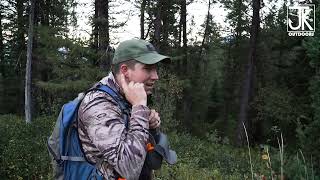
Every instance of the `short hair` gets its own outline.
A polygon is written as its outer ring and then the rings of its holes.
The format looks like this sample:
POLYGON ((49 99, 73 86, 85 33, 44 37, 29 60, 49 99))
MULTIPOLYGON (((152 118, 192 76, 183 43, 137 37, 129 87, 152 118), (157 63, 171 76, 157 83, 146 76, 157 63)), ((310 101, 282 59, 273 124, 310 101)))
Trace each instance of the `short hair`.
POLYGON ((129 68, 134 69, 135 64, 139 62, 133 59, 130 60, 126 60, 128 61, 121 62, 117 64, 113 64, 111 67, 111 70, 114 75, 118 74, 120 71, 120 69, 121 65, 126 64, 129 68))

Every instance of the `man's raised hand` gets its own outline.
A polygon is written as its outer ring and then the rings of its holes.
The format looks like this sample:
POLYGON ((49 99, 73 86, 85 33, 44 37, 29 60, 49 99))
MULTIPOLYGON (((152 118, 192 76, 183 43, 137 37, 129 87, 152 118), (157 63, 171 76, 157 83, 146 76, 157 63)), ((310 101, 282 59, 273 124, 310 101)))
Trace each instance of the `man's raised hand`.
POLYGON ((146 92, 144 88, 144 84, 142 83, 136 83, 132 81, 128 83, 127 82, 125 79, 125 78, 124 74, 120 73, 120 85, 126 98, 133 106, 136 105, 147 105, 147 96, 146 92))

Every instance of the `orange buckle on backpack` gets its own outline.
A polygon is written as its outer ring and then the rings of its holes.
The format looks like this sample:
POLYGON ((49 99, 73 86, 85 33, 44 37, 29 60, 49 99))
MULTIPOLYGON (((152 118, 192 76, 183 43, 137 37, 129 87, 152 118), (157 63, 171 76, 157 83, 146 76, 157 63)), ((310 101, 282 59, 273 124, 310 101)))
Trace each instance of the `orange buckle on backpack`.
POLYGON ((147 145, 147 149, 148 153, 149 151, 153 151, 154 150, 154 146, 150 143, 148 143, 147 145))
POLYGON ((127 180, 124 178, 119 178, 116 180, 127 180))

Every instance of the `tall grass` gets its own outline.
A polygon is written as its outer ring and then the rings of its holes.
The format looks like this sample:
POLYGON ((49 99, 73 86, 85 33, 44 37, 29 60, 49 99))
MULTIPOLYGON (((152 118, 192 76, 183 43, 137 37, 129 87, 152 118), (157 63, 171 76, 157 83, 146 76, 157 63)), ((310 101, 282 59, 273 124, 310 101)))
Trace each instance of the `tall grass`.
POLYGON ((311 154, 311 170, 312 180, 315 180, 314 170, 313 163, 313 159, 311 154))
POLYGON ((274 180, 273 173, 273 171, 271 161, 269 150, 269 149, 268 147, 266 151, 267 151, 268 160, 270 171, 271 180, 274 180))
POLYGON ((284 178, 283 170, 284 162, 284 157, 283 159, 284 155, 284 146, 282 133, 281 134, 280 133, 281 137, 280 141, 278 137, 277 140, 279 149, 280 163, 280 175, 281 173, 280 179, 283 180, 284 178), (281 144, 280 142, 281 139, 281 144))
POLYGON ((308 180, 309 179, 307 169, 306 161, 302 152, 300 148, 299 151, 300 153, 304 164, 303 165, 305 174, 305 178, 308 180))
POLYGON ((244 122, 242 122, 242 126, 243 125, 246 137, 248 151, 249 155, 250 167, 252 179, 253 180, 254 178, 253 168, 251 155, 250 146, 247 132, 244 122))

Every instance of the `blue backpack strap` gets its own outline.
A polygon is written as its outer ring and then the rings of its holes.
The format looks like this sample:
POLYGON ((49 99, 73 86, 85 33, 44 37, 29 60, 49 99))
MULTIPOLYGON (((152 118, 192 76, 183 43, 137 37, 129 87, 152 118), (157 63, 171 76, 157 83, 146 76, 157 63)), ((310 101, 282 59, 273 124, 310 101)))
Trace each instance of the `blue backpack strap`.
POLYGON ((92 89, 96 89, 105 92, 111 96, 117 103, 120 107, 121 110, 124 117, 125 122, 125 126, 128 130, 129 123, 130 111, 130 106, 128 102, 120 96, 120 95, 107 85, 104 85, 100 83, 98 84, 97 84, 95 88, 92 89))

